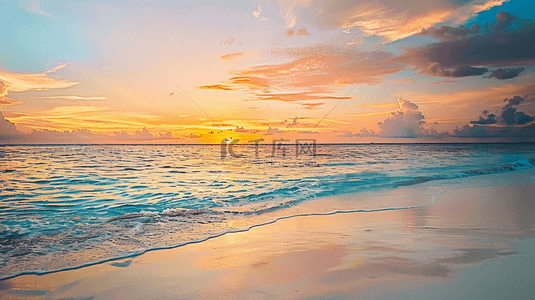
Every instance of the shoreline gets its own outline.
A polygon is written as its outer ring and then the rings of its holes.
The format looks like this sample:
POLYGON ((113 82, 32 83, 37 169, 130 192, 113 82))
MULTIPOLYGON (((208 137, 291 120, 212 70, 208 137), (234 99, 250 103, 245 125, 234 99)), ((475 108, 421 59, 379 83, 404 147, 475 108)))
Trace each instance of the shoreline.
MULTIPOLYGON (((278 219, 265 224, 256 225, 242 231, 225 233, 199 241, 191 242, 185 245, 178 246, 168 249, 158 249, 158 251, 153 250, 130 257, 115 259, 69 270, 58 271, 44 275, 22 275, 9 279, 0 282, 4 287, 0 289, 0 295, 5 294, 15 296, 12 292, 16 290, 16 285, 23 282, 25 286, 42 285, 43 281, 53 283, 44 295, 57 289, 62 281, 61 278, 72 276, 80 281, 89 280, 88 273, 95 274, 96 278, 103 278, 108 272, 120 270, 125 273, 117 276, 120 278, 129 278, 133 276, 137 278, 143 278, 142 274, 135 276, 136 272, 146 273, 157 272, 156 270, 163 268, 156 263, 161 261, 173 262, 174 258, 183 256, 188 257, 192 257, 200 258, 193 253, 199 252, 209 252, 216 245, 232 240, 241 240, 240 246, 246 250, 253 249, 258 252, 262 252, 263 245, 259 245, 253 241, 246 241, 252 237, 256 237, 261 233, 265 235, 273 235, 272 231, 286 236, 285 240, 289 243, 299 242, 302 238, 302 233, 310 234, 310 239, 320 244, 324 243, 329 240, 332 247, 336 247, 337 251, 347 256, 351 257, 351 251, 347 252, 347 245, 335 240, 325 239, 324 233, 320 234, 315 231, 310 231, 306 226, 316 226, 317 222, 329 224, 330 233, 340 238, 352 234, 355 228, 361 229, 358 234, 350 237, 359 240, 361 232, 364 235, 370 233, 379 232, 386 237, 390 237, 390 239, 396 241, 396 237, 392 238, 392 233, 402 234, 407 230, 423 230, 419 235, 427 236, 426 230, 435 230, 440 233, 436 235, 440 238, 441 234, 451 229, 428 225, 416 224, 422 220, 415 218, 416 223, 412 226, 404 225, 405 230, 400 231, 399 224, 402 223, 403 217, 409 216, 417 211, 438 209, 448 207, 446 202, 451 193, 462 191, 470 194, 474 190, 480 192, 483 190, 491 190, 498 191, 507 187, 517 189, 533 188, 533 183, 535 180, 533 169, 519 171, 470 177, 470 181, 465 178, 444 180, 424 183, 412 186, 399 188, 381 192, 385 194, 391 194, 392 197, 407 197, 426 189, 430 189, 436 192, 447 187, 446 193, 436 196, 441 199, 432 205, 418 205, 411 208, 407 208, 397 211, 387 208, 367 214, 363 214, 358 212, 333 212, 326 214, 318 214, 314 215, 306 214, 278 219), (286 232, 288 223, 296 226, 293 231, 286 232), (386 222, 378 222, 372 216, 378 216, 386 222), (147 266, 145 268, 137 269, 141 265, 147 266), (517 183, 513 187, 511 183, 517 183), (494 184, 489 186, 489 182, 494 184)), ((394 259, 395 263, 400 263, 406 272, 432 272, 420 279, 426 281, 435 281, 436 277, 444 279, 444 276, 433 276, 433 272, 445 272, 444 268, 438 268, 435 266, 428 270, 424 268, 418 271, 417 264, 399 262, 399 258, 408 259, 403 255, 408 255, 409 259, 418 260, 407 254, 406 249, 396 249, 401 251, 397 252, 396 259, 394 259)), ((493 243, 506 243, 521 239, 521 233, 512 231, 507 233, 509 236, 500 236, 495 233, 482 234, 484 236, 488 235, 492 238, 484 237, 493 243)), ((322 206, 331 201, 331 206, 336 206, 340 207, 341 202, 333 197, 329 197, 325 199, 317 199, 306 203, 305 207, 293 207, 300 210, 305 209, 307 205, 312 208, 321 203, 322 206)), ((388 271, 389 276, 385 276, 396 282, 400 280, 405 281, 405 276, 398 278, 401 273, 388 271)), ((315 251, 315 243, 307 243, 307 247, 300 249, 300 252, 306 253, 315 251)), ((66 291, 66 296, 78 296, 87 293, 87 290, 82 289, 77 291, 71 290, 72 294, 66 291)), ((104 299, 109 298, 109 290, 103 289, 99 295, 104 299)), ((381 244, 381 239, 371 238, 371 242, 381 244)), ((186 269, 194 269, 199 272, 198 266, 193 266, 189 265, 186 269)), ((211 271, 205 270, 206 276, 210 277, 211 271)), ((255 264, 259 267, 266 265, 266 263, 255 264)), ((274 255, 274 259, 279 258, 284 255, 274 255)), ((470 268, 474 266, 463 266, 460 269, 470 268)), ((466 230, 461 227, 454 230, 461 231, 466 230)), ((447 243, 462 243, 459 241, 450 241, 447 243)), ((411 248, 412 244, 407 244, 402 247, 406 247, 411 248)), ((365 260, 374 260, 364 255, 365 260)), ((453 275, 457 272, 454 267, 449 271, 454 270, 453 275)), ((231 251, 233 247, 231 246, 225 251, 231 251)), ((320 260, 324 260, 323 255, 319 255, 320 260)), ((284 252, 285 254, 294 253, 294 251, 284 252)), ((319 252, 330 252, 327 250, 323 249, 319 252)), ((123 285, 119 285, 113 289, 116 290, 123 285)), ((175 264, 176 268, 185 268, 175 264)), ((497 199, 497 204, 501 205, 499 199, 497 199)), ((487 230, 492 227, 488 226, 483 231, 487 230)), ((482 238, 476 234, 477 240, 482 238)), ((288 247, 284 243, 279 246, 288 247)), ((278 297, 285 296, 282 292, 278 297)), ((533 237, 533 232, 527 235, 533 237)), ((354 290, 350 295, 356 295, 354 290)), ((466 220, 462 222, 457 222, 462 225, 466 220)), ((358 246, 358 243, 349 245, 358 246)), ((273 239, 267 239, 273 243, 273 239)), ((307 267, 299 265, 299 268, 307 267)), ((363 267, 364 271, 370 271, 363 267)), ((450 252, 459 251, 457 249, 450 252)), ((383 263, 379 265, 385 267, 383 263)), ((349 195, 342 197, 351 197, 349 195)), ((201 295, 200 298, 206 298, 201 295)), ((401 244, 404 242, 397 241, 401 244)), ((174 277, 170 276, 167 279, 174 277)))
MULTIPOLYGON (((514 183, 523 182, 518 180, 523 172, 535 172, 535 167, 525 168, 520 165, 521 169, 512 169, 500 172, 496 170, 481 170, 487 174, 468 174, 463 177, 456 177, 445 179, 430 179, 421 183, 406 185, 401 185, 391 188, 385 188, 378 190, 355 192, 340 194, 333 194, 333 196, 322 196, 317 198, 299 202, 294 206, 276 209, 266 213, 262 213, 257 217, 245 217, 246 225, 200 238, 175 244, 150 248, 122 255, 107 258, 74 266, 70 266, 52 270, 42 271, 28 271, 6 276, 0 275, 0 281, 12 279, 20 276, 31 275, 41 276, 61 272, 75 270, 101 264, 137 257, 153 251, 169 250, 194 244, 202 243, 225 235, 246 232, 252 229, 269 225, 279 221, 292 218, 312 216, 331 216, 329 215, 385 211, 390 210, 402 210, 413 209, 434 204, 437 195, 444 191, 437 191, 435 187, 448 187, 462 185, 475 180, 480 182, 488 178, 498 177, 515 178, 514 183), (371 200, 381 197, 392 197, 396 190, 411 190, 417 189, 419 195, 424 189, 429 193, 417 196, 421 198, 416 204, 403 206, 398 204, 388 207, 378 207, 371 205, 361 207, 362 203, 351 199, 357 197, 371 200), (331 200, 337 199, 339 203, 331 200), (432 201, 425 198, 431 197, 432 201), (305 213, 300 209, 305 208, 305 213), (356 208, 350 204, 357 205, 356 208)), ((498 184, 494 180, 492 185, 498 184)), ((528 164, 533 162, 525 160, 528 164)), ((507 184, 513 184, 512 180, 507 184)))

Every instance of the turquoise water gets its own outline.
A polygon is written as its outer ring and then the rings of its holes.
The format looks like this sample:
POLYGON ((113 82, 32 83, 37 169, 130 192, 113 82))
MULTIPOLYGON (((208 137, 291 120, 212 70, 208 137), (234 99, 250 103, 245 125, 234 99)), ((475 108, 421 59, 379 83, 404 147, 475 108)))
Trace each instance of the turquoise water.
MULTIPOLYGON (((75 267, 130 255, 135 255, 151 249, 170 247, 202 239, 236 229, 230 221, 245 217, 277 212, 279 217, 288 217, 285 209, 303 202, 325 196, 389 189, 428 181, 513 171, 532 167, 535 162, 535 144, 438 144, 434 145, 317 145, 316 156, 300 154, 297 158, 293 146, 289 145, 285 157, 278 150, 272 158, 272 147, 265 145, 260 147, 257 159, 254 147, 242 145, 235 148, 242 157, 222 156, 220 146, 181 145, 1 146, 0 153, 0 278, 31 272, 41 273, 75 267)), ((377 198, 377 208, 388 209, 387 205, 377 198)), ((350 207, 359 209, 359 201, 357 196, 350 207)))

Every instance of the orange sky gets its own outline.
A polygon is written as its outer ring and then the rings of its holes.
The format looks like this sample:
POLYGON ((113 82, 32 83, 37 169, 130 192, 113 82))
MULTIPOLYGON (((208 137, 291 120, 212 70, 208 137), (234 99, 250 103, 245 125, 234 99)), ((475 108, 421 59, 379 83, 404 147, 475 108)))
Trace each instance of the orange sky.
POLYGON ((393 141, 404 138, 456 141, 465 138, 516 136, 531 139, 535 138, 533 124, 535 88, 533 66, 535 59, 532 49, 535 29, 531 5, 525 1, 477 0, 460 3, 441 0, 401 3, 397 1, 353 1, 277 0, 223 4, 214 1, 171 3, 155 1, 138 4, 95 2, 72 3, 60 0, 56 4, 34 1, 0 4, 8 16, 1 21, 6 34, 0 57, 0 143, 94 142, 217 143, 231 136, 242 140, 311 137, 321 142, 350 142, 393 141))

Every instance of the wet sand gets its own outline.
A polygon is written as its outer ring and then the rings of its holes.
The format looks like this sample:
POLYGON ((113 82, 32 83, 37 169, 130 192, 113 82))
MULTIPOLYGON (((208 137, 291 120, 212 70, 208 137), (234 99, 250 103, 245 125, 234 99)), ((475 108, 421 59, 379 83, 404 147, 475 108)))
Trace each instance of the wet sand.
MULTIPOLYGON (((349 299, 535 299, 535 173, 532 169, 515 172, 433 182, 381 192, 338 196, 313 201, 291 208, 296 213, 305 213, 327 208, 333 210, 351 209, 352 200, 373 202, 373 197, 390 197, 393 203, 431 204, 417 208, 298 217, 285 219, 244 232, 227 234, 210 240, 173 249, 153 251, 137 257, 41 276, 27 275, 0 282, 0 298, 5 299, 298 299, 306 298, 349 299)), ((244 225, 256 220, 243 220, 244 225)))

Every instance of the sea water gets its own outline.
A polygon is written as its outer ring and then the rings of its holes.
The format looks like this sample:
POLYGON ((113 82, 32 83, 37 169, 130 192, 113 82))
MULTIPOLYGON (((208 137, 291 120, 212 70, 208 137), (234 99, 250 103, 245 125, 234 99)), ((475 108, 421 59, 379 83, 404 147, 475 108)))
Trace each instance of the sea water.
MULTIPOLYGON (((262 224, 248 224, 241 228, 236 220, 245 216, 259 216, 276 213, 278 218, 290 217, 293 211, 287 208, 322 197, 392 189, 430 181, 483 175, 532 168, 535 163, 535 144, 388 144, 322 145, 301 149, 295 145, 261 146, 237 145, 230 153, 227 145, 56 145, 0 146, 0 279, 23 274, 39 274, 78 267, 143 253, 150 250, 174 247, 262 224)), ((409 204, 397 203, 395 207, 375 197, 373 203, 361 203, 365 210, 414 208, 409 204)), ((353 197, 349 206, 354 210, 361 208, 360 197, 353 197)))

